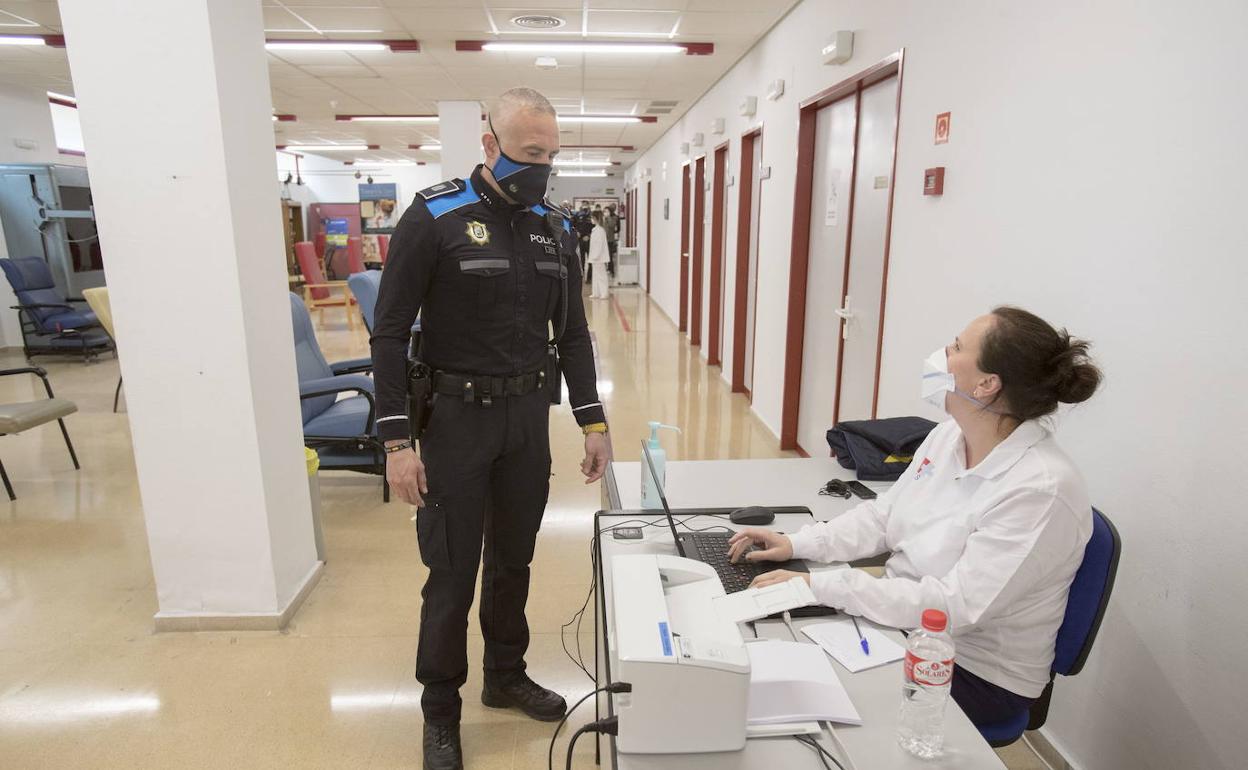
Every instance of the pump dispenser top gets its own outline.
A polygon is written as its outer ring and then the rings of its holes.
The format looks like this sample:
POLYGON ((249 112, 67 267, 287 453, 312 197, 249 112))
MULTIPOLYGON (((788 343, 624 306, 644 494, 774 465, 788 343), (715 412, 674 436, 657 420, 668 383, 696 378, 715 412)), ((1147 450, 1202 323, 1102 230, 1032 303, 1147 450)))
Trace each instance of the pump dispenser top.
POLYGON ((655 421, 649 421, 650 435, 646 445, 652 459, 654 468, 653 477, 645 456, 641 456, 641 501, 643 509, 660 509, 662 504, 657 488, 665 485, 665 470, 666 454, 661 445, 658 436, 658 430, 663 429, 674 430, 679 433, 680 428, 655 421), (656 477, 658 484, 653 483, 656 477))

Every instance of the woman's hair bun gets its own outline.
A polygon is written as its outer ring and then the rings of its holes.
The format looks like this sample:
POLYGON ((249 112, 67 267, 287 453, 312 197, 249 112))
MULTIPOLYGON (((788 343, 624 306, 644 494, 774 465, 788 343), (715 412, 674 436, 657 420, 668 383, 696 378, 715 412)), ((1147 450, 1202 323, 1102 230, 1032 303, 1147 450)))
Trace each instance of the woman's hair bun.
POLYGON ((1089 342, 1071 338, 1064 329, 1059 334, 1061 348, 1052 363, 1056 375, 1055 392, 1058 401, 1069 404, 1080 403, 1089 399, 1097 391, 1102 379, 1102 374, 1099 368, 1091 362, 1088 352, 1089 342))

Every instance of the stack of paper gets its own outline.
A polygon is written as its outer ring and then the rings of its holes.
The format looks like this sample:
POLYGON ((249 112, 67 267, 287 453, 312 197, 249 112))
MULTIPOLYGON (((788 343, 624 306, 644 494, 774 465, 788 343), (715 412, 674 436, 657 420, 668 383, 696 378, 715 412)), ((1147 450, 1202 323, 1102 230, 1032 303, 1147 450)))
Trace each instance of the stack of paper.
POLYGON ((853 673, 900 660, 904 657, 905 649, 865 620, 859 620, 858 625, 868 644, 868 651, 863 650, 858 633, 851 618, 841 615, 836 620, 802 626, 802 633, 810 638, 848 670, 853 673))
POLYGON ((859 725, 862 721, 830 662, 819 647, 813 644, 769 640, 749 643, 746 648, 751 662, 751 676, 747 720, 750 725, 771 724, 817 720, 859 725))

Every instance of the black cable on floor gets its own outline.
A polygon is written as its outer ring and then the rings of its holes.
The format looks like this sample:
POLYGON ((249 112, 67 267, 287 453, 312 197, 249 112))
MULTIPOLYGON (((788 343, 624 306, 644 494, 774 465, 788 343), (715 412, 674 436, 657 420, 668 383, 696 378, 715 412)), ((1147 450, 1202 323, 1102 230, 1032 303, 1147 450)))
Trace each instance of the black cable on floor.
POLYGON ((805 735, 795 735, 794 737, 798 742, 813 748, 817 751, 821 761, 825 767, 829 767, 826 760, 830 760, 841 770, 846 770, 836 757, 829 752, 815 739, 805 735))

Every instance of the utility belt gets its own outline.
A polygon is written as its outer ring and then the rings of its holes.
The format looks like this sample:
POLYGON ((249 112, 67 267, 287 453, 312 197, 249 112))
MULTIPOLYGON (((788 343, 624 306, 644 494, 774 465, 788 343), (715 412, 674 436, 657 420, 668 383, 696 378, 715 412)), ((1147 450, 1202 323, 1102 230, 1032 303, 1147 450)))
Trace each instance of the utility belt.
POLYGON ((514 396, 523 396, 545 388, 547 373, 543 370, 526 374, 510 376, 499 376, 460 374, 436 370, 432 374, 432 392, 440 394, 460 397, 467 403, 478 401, 485 407, 491 406, 495 398, 514 396))
POLYGON ((434 394, 458 397, 469 403, 479 403, 484 407, 491 407, 495 399, 526 395, 548 389, 551 404, 561 403, 561 368, 556 347, 549 345, 546 368, 535 372, 510 376, 500 376, 461 374, 432 369, 420 360, 409 360, 407 385, 409 428, 413 442, 419 440, 428 424, 434 405, 434 394))

